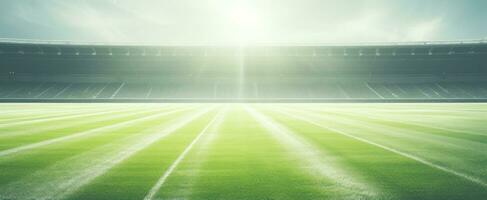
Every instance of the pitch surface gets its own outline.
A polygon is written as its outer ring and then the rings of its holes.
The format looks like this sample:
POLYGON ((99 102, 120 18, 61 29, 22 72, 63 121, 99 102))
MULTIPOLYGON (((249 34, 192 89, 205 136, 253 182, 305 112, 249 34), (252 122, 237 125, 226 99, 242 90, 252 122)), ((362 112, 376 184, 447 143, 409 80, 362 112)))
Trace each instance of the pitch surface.
POLYGON ((0 104, 0 199, 370 199, 484 199, 487 195, 487 105, 483 104, 286 104, 153 104, 0 104))

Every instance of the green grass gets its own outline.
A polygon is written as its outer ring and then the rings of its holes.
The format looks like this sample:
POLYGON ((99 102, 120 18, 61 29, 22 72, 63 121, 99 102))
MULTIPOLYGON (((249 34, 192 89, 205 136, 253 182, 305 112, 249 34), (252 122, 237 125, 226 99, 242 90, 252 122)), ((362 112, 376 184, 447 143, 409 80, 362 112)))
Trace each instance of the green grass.
POLYGON ((487 193, 487 104, 0 104, 0 199, 118 199, 326 199, 485 199, 487 193))

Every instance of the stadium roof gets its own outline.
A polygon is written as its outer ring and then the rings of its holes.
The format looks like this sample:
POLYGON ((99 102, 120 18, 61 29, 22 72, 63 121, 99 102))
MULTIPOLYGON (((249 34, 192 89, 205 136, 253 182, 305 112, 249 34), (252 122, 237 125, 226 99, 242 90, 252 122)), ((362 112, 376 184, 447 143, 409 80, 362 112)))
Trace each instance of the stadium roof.
MULTIPOLYGON (((53 45, 60 45, 91 46, 237 46, 235 45, 213 43, 159 43, 131 42, 100 42, 92 41, 94 42, 80 41, 54 40, 40 40, 30 39, 8 38, 0 38, 0 44, 26 44, 53 45)), ((487 38, 482 39, 474 39, 442 41, 427 41, 405 42, 371 42, 349 43, 261 43, 249 44, 245 46, 341 46, 339 47, 356 46, 407 46, 430 45, 445 45, 468 44, 487 44, 487 38)))

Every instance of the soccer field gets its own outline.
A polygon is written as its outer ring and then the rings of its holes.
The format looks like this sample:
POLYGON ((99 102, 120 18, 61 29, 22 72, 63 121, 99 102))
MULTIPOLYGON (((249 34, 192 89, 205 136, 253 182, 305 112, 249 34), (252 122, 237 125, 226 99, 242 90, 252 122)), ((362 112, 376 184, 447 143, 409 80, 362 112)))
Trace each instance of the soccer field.
POLYGON ((477 199, 487 199, 487 104, 0 104, 0 199, 77 199, 82 200, 109 199, 114 200, 131 199, 256 199, 477 199))

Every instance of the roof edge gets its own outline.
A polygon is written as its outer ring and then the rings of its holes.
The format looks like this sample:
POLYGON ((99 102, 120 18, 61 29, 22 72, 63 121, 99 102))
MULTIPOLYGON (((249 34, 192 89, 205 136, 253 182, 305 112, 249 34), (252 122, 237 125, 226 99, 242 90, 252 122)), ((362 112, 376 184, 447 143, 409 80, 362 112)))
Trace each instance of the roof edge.
POLYGON ((58 40, 21 39, 19 38, 0 38, 0 44, 22 44, 45 45, 63 45, 86 46, 194 46, 227 46, 231 47, 240 46, 332 46, 342 47, 351 46, 407 46, 430 45, 452 45, 475 44, 487 44, 487 38, 483 39, 446 40, 428 41, 393 42, 370 42, 348 43, 290 43, 268 42, 242 44, 196 43, 177 43, 137 42, 88 42, 80 41, 58 40))

